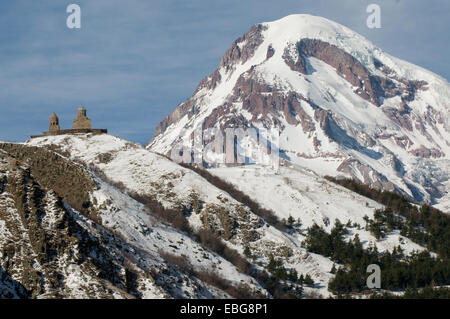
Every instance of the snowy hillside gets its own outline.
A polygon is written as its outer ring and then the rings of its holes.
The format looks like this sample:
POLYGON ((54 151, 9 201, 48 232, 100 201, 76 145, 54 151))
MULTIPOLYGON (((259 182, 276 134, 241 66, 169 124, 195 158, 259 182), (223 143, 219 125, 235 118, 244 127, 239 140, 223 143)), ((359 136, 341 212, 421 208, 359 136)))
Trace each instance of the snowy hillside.
POLYGON ((41 186, 25 164, 20 164, 6 152, 0 149, 0 258, 0 268, 2 275, 0 279, 0 298, 131 298, 136 295, 151 298, 163 298, 168 296, 160 287, 156 286, 152 277, 136 263, 133 256, 123 257, 123 251, 131 247, 72 208, 67 203, 63 203, 55 192, 41 186), (128 280, 127 273, 135 275, 136 290, 127 290, 128 280))
MULTIPOLYGON (((95 212, 94 221, 72 208, 64 199, 70 201, 74 188, 57 193, 45 187, 42 170, 61 180, 67 173, 59 169, 49 160, 43 163, 38 159, 46 151, 42 150, 36 161, 27 157, 27 152, 37 154, 36 150, 12 143, 1 154, 0 178, 1 182, 0 224, 3 231, 0 236, 1 266, 11 278, 9 286, 16 282, 16 287, 11 288, 11 297, 61 298, 231 298, 229 294, 203 281, 201 277, 211 272, 237 286, 245 283, 249 289, 266 293, 254 279, 238 271, 236 267, 218 255, 208 251, 190 237, 153 217, 146 207, 97 177, 92 177, 97 188, 87 194, 92 202, 89 212, 95 212), (44 281, 40 284, 27 277, 27 268, 31 266, 36 273, 43 273, 44 281), (23 183, 28 206, 23 207, 17 203, 24 191, 17 189, 23 183), (36 265, 33 259, 40 255, 40 244, 50 256, 42 255, 40 264, 36 265), (176 260, 177 256, 186 260, 184 269, 166 259, 176 260), (28 159, 17 166, 18 150, 28 159), (75 242, 71 246, 64 248, 64 241, 75 242), (15 250, 22 253, 11 254, 15 250)), ((63 164, 66 169, 73 164, 63 164)))
POLYGON ((141 257, 145 266, 150 268, 162 250, 179 256, 184 254, 195 268, 215 269, 222 278, 235 278, 236 284, 241 281, 247 283, 255 289, 260 289, 254 279, 244 274, 239 274, 234 266, 217 256, 208 254, 208 258, 198 256, 205 253, 192 239, 150 217, 144 206, 123 193, 155 196, 164 206, 173 208, 182 207, 192 228, 197 230, 207 228, 217 232, 228 245, 243 254, 248 248, 254 256, 249 260, 252 264, 266 266, 271 254, 283 258, 285 267, 296 270, 300 274, 309 274, 315 282, 315 288, 306 288, 325 296, 329 295, 328 282, 333 276, 329 272, 333 265, 332 261, 322 256, 308 252, 302 245, 306 229, 315 222, 330 230, 336 218, 344 224, 350 220, 352 224, 359 224, 359 229, 354 228, 346 238, 351 240, 357 233, 366 248, 375 244, 380 251, 391 250, 400 244, 406 253, 424 249, 399 234, 393 234, 380 241, 364 228, 364 216, 372 217, 375 208, 382 208, 379 204, 335 185, 313 173, 297 167, 281 167, 281 174, 276 175, 258 166, 214 169, 210 172, 227 180, 266 208, 271 209, 280 220, 291 216, 302 221, 303 227, 297 232, 277 229, 255 214, 252 210, 209 182, 198 174, 144 148, 111 135, 64 135, 30 139, 25 145, 44 147, 51 149, 89 168, 96 177, 101 188, 92 194, 104 227, 111 229, 139 250, 152 257, 149 265, 148 257, 141 257), (120 185, 120 190, 109 184, 120 185))
POLYGON ((352 30, 324 18, 307 15, 291 15, 277 21, 255 25, 243 36, 235 41, 225 54, 217 70, 201 82, 192 97, 178 106, 172 114, 162 121, 147 147, 155 152, 168 155, 178 142, 191 144, 190 137, 197 128, 218 128, 223 131, 229 127, 277 129, 280 134, 279 148, 281 157, 293 163, 312 170, 321 175, 343 176, 352 177, 373 187, 400 192, 415 200, 439 205, 440 209, 448 209, 449 196, 450 140, 450 86, 446 80, 424 69, 391 56, 352 30))
MULTIPOLYGON (((332 223, 337 219, 344 223, 350 222, 365 225, 364 216, 373 218, 373 214, 376 209, 382 208, 382 205, 334 184, 309 171, 293 166, 281 168, 280 174, 275 175, 263 167, 249 166, 247 167, 221 168, 212 169, 212 173, 219 176, 235 185, 241 190, 264 205, 265 207, 274 211, 282 218, 288 219, 291 215, 295 220, 300 219, 305 229, 311 226, 315 223, 322 226, 329 231, 333 227, 332 223), (330 224, 325 223, 330 220, 330 224)), ((423 248, 398 234, 392 235, 378 242, 368 231, 361 229, 353 229, 352 236, 358 234, 366 248, 375 243, 380 251, 391 250, 402 242, 402 247, 408 254, 415 250, 422 250, 423 248)))

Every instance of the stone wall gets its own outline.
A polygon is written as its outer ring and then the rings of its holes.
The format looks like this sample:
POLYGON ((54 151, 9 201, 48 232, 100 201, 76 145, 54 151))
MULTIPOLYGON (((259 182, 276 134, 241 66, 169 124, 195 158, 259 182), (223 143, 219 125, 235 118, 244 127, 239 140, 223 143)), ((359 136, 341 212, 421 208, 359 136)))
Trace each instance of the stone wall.
POLYGON ((88 133, 99 134, 107 134, 108 130, 106 129, 64 129, 66 130, 61 130, 54 132, 45 132, 41 135, 35 135, 30 137, 33 138, 45 136, 59 135, 70 134, 84 134, 88 133))
POLYGON ((91 121, 89 118, 85 117, 79 117, 73 120, 73 129, 91 129, 91 121))

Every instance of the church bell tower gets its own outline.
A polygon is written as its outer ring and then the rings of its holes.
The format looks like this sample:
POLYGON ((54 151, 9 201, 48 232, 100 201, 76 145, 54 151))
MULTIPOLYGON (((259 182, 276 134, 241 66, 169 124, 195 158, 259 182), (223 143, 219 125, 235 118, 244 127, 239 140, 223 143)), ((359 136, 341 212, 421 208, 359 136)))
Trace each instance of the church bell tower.
POLYGON ((53 112, 50 118, 49 132, 53 133, 59 131, 60 129, 59 120, 56 114, 53 112))

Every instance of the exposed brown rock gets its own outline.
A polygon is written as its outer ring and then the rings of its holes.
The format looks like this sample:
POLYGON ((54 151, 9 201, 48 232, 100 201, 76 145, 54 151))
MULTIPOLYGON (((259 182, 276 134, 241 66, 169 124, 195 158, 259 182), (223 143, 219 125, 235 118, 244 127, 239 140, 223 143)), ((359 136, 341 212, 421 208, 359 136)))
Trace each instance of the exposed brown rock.
POLYGON ((394 122, 400 126, 408 130, 408 131, 412 131, 413 129, 412 123, 409 114, 404 112, 402 114, 402 110, 388 107, 384 108, 383 107, 383 112, 394 122))
POLYGON ((268 48, 266 56, 266 60, 270 59, 275 53, 275 51, 271 45, 268 48))
POLYGON ((329 111, 321 109, 316 109, 314 113, 315 120, 319 122, 321 128, 326 132, 330 131, 329 130, 329 118, 330 114, 329 111))
POLYGON ((319 150, 319 148, 321 145, 320 141, 318 140, 316 136, 314 136, 313 141, 314 148, 317 153, 319 150))
POLYGON ((420 146, 422 147, 410 151, 410 153, 417 157, 428 158, 438 158, 443 157, 446 155, 443 153, 438 149, 432 148, 434 149, 429 149, 423 146, 420 146))
POLYGON ((286 48, 282 56, 285 62, 291 69, 291 70, 299 72, 303 74, 307 74, 306 65, 306 60, 305 58, 300 56, 297 60, 298 61, 294 61, 294 59, 291 55, 290 52, 290 48, 286 48))
POLYGON ((357 87, 355 93, 377 106, 381 105, 382 99, 400 95, 405 102, 413 100, 416 92, 427 84, 425 81, 409 81, 396 76, 393 71, 384 66, 377 60, 374 61, 375 65, 382 69, 388 74, 392 75, 402 86, 397 86, 391 79, 371 74, 357 59, 335 46, 317 39, 303 39, 298 42, 296 55, 298 56, 297 61, 292 57, 288 48, 284 51, 283 57, 287 65, 293 70, 307 75, 308 57, 314 57, 326 63, 335 68, 338 74, 353 85, 357 87))
POLYGON ((39 183, 43 186, 51 188, 65 201, 73 207, 87 216, 98 221, 97 212, 93 209, 89 193, 97 189, 96 183, 86 170, 78 165, 47 149, 38 147, 26 146, 21 144, 5 143, 0 143, 0 149, 5 151, 16 160, 29 166, 30 171, 39 183))
POLYGON ((414 144, 410 139, 409 137, 405 136, 393 136, 394 140, 395 141, 397 145, 401 146, 403 149, 407 149, 413 145, 414 144))

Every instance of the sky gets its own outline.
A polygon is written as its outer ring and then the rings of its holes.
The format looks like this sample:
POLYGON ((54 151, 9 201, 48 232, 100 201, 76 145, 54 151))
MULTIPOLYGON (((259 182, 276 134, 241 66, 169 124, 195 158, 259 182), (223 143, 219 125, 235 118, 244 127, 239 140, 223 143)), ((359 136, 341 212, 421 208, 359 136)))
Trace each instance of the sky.
POLYGON ((190 97, 201 80, 215 70, 225 52, 235 40, 257 23, 276 20, 290 14, 303 13, 322 16, 342 24, 361 34, 388 53, 428 69, 450 80, 450 1, 446 0, 264 0, 52 0, 16 0, 0 2, 0 140, 18 142, 47 130, 50 114, 56 111, 62 128, 71 128, 78 107, 82 105, 86 108, 95 128, 107 128, 111 134, 144 144, 150 140, 158 123, 174 110, 178 104, 190 97), (368 29, 366 8, 372 2, 381 7, 381 29, 368 29), (68 29, 66 7, 72 3, 81 6, 81 29, 68 29))

